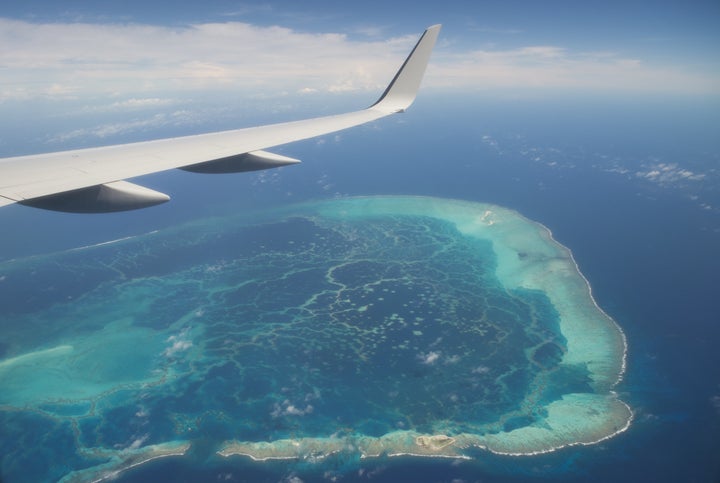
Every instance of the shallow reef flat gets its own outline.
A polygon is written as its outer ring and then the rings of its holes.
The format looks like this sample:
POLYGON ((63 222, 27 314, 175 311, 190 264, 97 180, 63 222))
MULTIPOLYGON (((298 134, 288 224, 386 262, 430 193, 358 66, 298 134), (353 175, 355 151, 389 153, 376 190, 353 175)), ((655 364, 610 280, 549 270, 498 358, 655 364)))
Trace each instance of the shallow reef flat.
POLYGON ((259 460, 326 456, 341 451, 360 453, 362 457, 407 455, 461 458, 467 448, 474 447, 501 454, 530 455, 548 452, 571 445, 598 443, 628 429, 633 416, 632 410, 611 390, 620 380, 625 369, 626 341, 620 328, 594 301, 589 284, 580 272, 569 250, 555 241, 547 228, 527 219, 516 212, 494 205, 421 197, 370 197, 301 206, 299 211, 306 215, 313 213, 322 218, 349 220, 382 217, 417 216, 436 218, 453 224, 461 233, 474 238, 491 241, 496 258, 495 274, 507 291, 520 288, 543 291, 559 315, 559 328, 565 339, 566 347, 562 357, 563 364, 587 367, 592 392, 569 393, 542 406, 531 399, 538 395, 532 391, 522 404, 525 413, 543 414, 531 424, 508 431, 490 431, 486 433, 422 434, 412 431, 395 431, 375 438, 357 434, 341 438, 303 438, 270 443, 228 442, 219 453, 223 456, 244 455, 259 460))
POLYGON ((568 446, 598 443, 628 428, 634 414, 613 390, 625 371, 626 341, 618 325, 598 307, 569 250, 555 241, 547 228, 499 206, 438 198, 389 196, 331 200, 292 205, 242 216, 208 219, 112 243, 3 264, 5 359, 0 360, 0 424, 6 431, 1 441, 3 477, 17 481, 100 481, 163 457, 190 458, 194 448, 223 462, 234 456, 257 461, 294 460, 319 463, 336 454, 348 460, 402 456, 472 459, 484 451, 510 455, 533 455, 568 446), (32 466, 34 447, 45 450, 44 462, 32 466))
POLYGON ((190 448, 190 444, 186 442, 178 442, 174 441, 155 445, 149 445, 139 448, 127 449, 121 452, 109 452, 104 449, 85 449, 89 453, 94 453, 94 457, 109 458, 106 463, 82 470, 73 471, 61 479, 59 483, 79 483, 113 481, 123 472, 133 468, 162 458, 184 456, 190 448))

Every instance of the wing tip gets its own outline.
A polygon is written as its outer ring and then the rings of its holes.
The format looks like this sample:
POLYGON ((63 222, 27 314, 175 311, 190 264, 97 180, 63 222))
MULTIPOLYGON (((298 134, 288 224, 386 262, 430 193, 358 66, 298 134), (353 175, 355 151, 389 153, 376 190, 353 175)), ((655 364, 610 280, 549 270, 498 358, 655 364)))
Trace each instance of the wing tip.
POLYGON ((403 112, 414 102, 435 44, 442 26, 441 24, 436 24, 427 28, 423 33, 413 49, 382 95, 370 108, 388 113, 403 112))

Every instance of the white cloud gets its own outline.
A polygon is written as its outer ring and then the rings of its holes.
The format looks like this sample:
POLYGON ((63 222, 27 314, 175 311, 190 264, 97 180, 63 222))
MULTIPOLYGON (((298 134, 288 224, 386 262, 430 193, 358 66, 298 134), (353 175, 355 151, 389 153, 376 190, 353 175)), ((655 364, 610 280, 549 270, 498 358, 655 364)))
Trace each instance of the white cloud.
MULTIPOLYGON (((205 111, 177 110, 173 112, 147 113, 142 117, 138 117, 123 121, 104 123, 95 126, 73 129, 48 136, 46 143, 63 143, 77 139, 92 138, 107 138, 133 132, 150 130, 168 126, 183 126, 200 124, 212 118, 213 110, 205 111)), ((82 109, 83 112, 100 112, 112 110, 135 109, 131 107, 113 107, 115 104, 125 106, 125 103, 115 103, 109 106, 102 106, 96 109, 91 106, 87 106, 82 109)), ((146 106, 153 106, 149 102, 146 106)), ((161 106, 160 102, 154 106, 161 106)))
POLYGON ((454 355, 452 356, 446 357, 444 361, 445 364, 454 364, 458 363, 461 359, 462 358, 458 355, 454 355))
POLYGON ((271 415, 274 418, 285 416, 303 416, 311 413, 314 411, 314 407, 312 405, 308 404, 303 408, 297 406, 297 405, 286 399, 282 404, 275 403, 271 415))
POLYGON ((59 134, 49 139, 48 142, 52 143, 57 142, 62 143, 73 139, 89 137, 103 138, 137 130, 139 129, 160 127, 169 123, 168 117, 164 114, 155 114, 149 118, 106 124, 90 128, 77 129, 59 134))
POLYGON ((180 334, 176 335, 169 336, 166 341, 171 343, 171 345, 163 351, 163 355, 167 357, 171 357, 176 355, 177 353, 185 351, 191 348, 193 345, 192 341, 187 339, 188 333, 188 329, 184 329, 180 334))
MULTIPOLYGON (((225 90, 244 95, 278 92, 343 92, 382 89, 417 39, 415 34, 380 40, 352 40, 338 33, 304 33, 277 26, 261 27, 239 22, 209 23, 178 27, 132 24, 72 23, 34 23, 0 18, 0 67, 3 73, 0 83, 0 100, 43 98, 82 98, 114 95, 130 99, 113 107, 120 109, 138 108, 165 100, 156 94, 189 90, 219 91, 225 90)), ((505 50, 452 50, 452 44, 442 44, 434 51, 425 86, 450 89, 545 88, 618 89, 718 93, 720 89, 717 74, 705 75, 672 65, 651 65, 642 60, 600 50, 596 52, 574 52, 563 46, 531 45, 505 50)), ((368 29, 368 34, 376 35, 378 30, 368 29)))
POLYGON ((528 47, 523 47, 513 51, 512 55, 518 58, 522 58, 528 61, 538 61, 541 59, 561 59, 567 57, 566 50, 562 48, 551 46, 532 46, 528 47))
POLYGON ((383 86, 414 41, 414 36, 358 43, 336 33, 312 34, 295 32, 283 27, 258 27, 239 22, 211 23, 177 27, 131 24, 58 23, 39 24, 0 18, 0 65, 3 69, 3 79, 0 83, 0 100, 39 97, 70 97, 112 93, 127 96, 171 90, 225 88, 252 90, 284 89, 337 90, 375 89, 383 86))
POLYGON ((626 57, 619 54, 605 51, 591 52, 573 52, 566 48, 555 46, 526 46, 507 50, 479 50, 464 52, 448 53, 437 57, 435 63, 429 71, 430 83, 439 87, 462 86, 478 89, 517 88, 569 88, 591 90, 618 90, 648 92, 708 93, 720 93, 720 79, 715 75, 705 75, 672 65, 651 64, 640 59, 626 57))
POLYGON ((679 182, 688 181, 700 181, 705 178, 705 174, 699 173, 695 173, 687 169, 681 168, 675 163, 653 163, 646 167, 646 170, 636 172, 636 176, 661 185, 671 185, 679 182))
POLYGON ((479 366, 475 368, 472 371, 473 374, 486 374, 490 372, 490 370, 488 367, 484 366, 479 366))
POLYGON ((439 357, 440 359, 441 352, 431 351, 426 354, 422 353, 417 356, 420 360, 422 364, 431 365, 438 361, 439 357))
POLYGON ((178 103, 180 101, 173 99, 166 99, 154 97, 155 98, 131 98, 126 100, 113 102, 113 103, 105 105, 91 106, 86 106, 81 110, 86 113, 95 112, 111 112, 118 111, 122 112, 170 106, 178 103))
POLYGON ((140 448, 149 437, 149 434, 146 434, 141 437, 134 440, 126 449, 131 451, 140 448))
POLYGON ((378 38, 386 34, 387 27, 378 26, 366 26, 355 28, 354 32, 358 34, 373 38, 378 38))
POLYGON ((173 342, 172 346, 168 348, 164 351, 164 355, 169 356, 175 355, 176 353, 184 351, 192 347, 192 342, 183 340, 177 340, 173 342))

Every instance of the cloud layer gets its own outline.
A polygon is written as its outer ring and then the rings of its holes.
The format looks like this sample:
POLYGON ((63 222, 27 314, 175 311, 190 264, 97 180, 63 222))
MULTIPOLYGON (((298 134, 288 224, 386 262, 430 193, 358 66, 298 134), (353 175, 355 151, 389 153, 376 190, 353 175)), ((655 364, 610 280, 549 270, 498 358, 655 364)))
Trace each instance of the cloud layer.
MULTIPOLYGON (((29 99, 38 97, 69 98, 112 94, 125 97, 150 97, 163 93, 194 89, 229 90, 251 94, 283 91, 300 93, 357 91, 383 88, 416 40, 415 34, 378 41, 357 41, 336 33, 303 33, 280 27, 260 27, 238 22, 210 23, 176 27, 134 24, 69 23, 34 23, 0 18, 0 100, 29 99)), ((574 52, 559 46, 530 45, 506 50, 456 50, 451 41, 442 40, 435 52, 425 86, 447 89, 554 88, 648 90, 681 92, 718 93, 720 86, 717 75, 694 73, 672 65, 651 65, 610 52, 574 52)))
POLYGON ((303 92, 313 92, 317 90, 338 91, 377 88, 385 84, 399 62, 398 54, 411 48, 414 38, 406 37, 360 44, 347 40, 343 35, 298 33, 282 27, 259 27, 237 22, 203 24, 177 28, 147 25, 112 25, 78 23, 38 24, 0 19, 0 67, 3 73, 0 83, 0 99, 23 99, 37 96, 60 97, 82 96, 95 93, 115 93, 129 95, 136 93, 175 91, 185 89, 231 88, 258 91, 273 89, 290 89, 303 92))
POLYGON ((554 46, 529 46, 505 50, 479 50, 446 54, 438 60, 437 76, 433 79, 435 85, 449 87, 455 84, 480 89, 515 88, 529 89, 540 88, 618 91, 662 92, 692 94, 720 94, 720 77, 689 71, 680 66, 668 65, 652 65, 639 59, 626 57, 617 53, 600 51, 594 52, 573 52, 568 49, 554 46))

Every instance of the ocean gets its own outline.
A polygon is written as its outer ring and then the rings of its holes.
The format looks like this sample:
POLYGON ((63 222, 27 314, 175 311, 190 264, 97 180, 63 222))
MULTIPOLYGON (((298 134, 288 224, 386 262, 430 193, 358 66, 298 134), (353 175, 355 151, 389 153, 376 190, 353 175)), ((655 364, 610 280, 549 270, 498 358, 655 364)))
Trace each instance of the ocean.
MULTIPOLYGON (((188 456, 163 458, 121 473, 116 481, 516 481, 541 480, 584 481, 719 481, 720 473, 720 356, 715 347, 720 340, 716 302, 720 281, 720 155, 718 106, 701 99, 568 99, 559 100, 474 97, 470 100, 434 95, 419 103, 405 114, 321 140, 311 140, 279 148, 278 152, 302 159, 302 165, 264 173, 227 176, 204 176, 175 172, 146 177, 153 188, 173 193, 173 201, 156 209, 105 216, 65 215, 12 206, 0 212, 5 235, 0 243, 0 260, 5 261, 70 249, 171 228, 179 223, 305 201, 373 195, 420 195, 496 204, 513 209, 550 229, 555 239, 570 249, 599 306, 619 324, 628 339, 627 371, 615 391, 635 412, 630 429, 596 445, 570 447, 548 454, 532 456, 502 456, 480 451, 470 460, 401 457, 362 461, 335 456, 318 463, 309 461, 253 462, 243 457, 211 458, 211 445, 196 444, 188 456)), ((37 455, 26 455, 27 464, 48 454, 39 444, 37 455)), ((11 462, 3 459, 0 474, 6 483, 11 462)), ((0 443, 10 445, 7 434, 0 430, 0 443)), ((3 341, 0 350, 7 351, 12 341, 3 341)))

